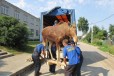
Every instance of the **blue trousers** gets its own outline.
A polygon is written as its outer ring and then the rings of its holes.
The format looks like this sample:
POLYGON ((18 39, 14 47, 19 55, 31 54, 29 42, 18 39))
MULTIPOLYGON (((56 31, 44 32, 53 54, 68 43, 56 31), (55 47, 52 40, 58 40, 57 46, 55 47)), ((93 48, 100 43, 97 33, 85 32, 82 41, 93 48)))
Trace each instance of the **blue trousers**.
POLYGON ((36 56, 32 55, 32 57, 34 64, 35 72, 35 76, 39 76, 39 72, 41 67, 41 61, 38 56, 36 56))

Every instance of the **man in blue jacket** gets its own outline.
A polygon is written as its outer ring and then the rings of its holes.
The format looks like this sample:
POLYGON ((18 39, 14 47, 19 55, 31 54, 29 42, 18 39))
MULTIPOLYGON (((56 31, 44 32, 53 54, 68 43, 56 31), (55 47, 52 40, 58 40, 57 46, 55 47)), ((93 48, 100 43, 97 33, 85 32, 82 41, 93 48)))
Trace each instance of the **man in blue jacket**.
POLYGON ((42 43, 40 44, 39 44, 36 46, 32 55, 33 63, 34 61, 35 72, 35 76, 39 76, 40 75, 40 71, 39 73, 41 66, 41 62, 40 58, 41 56, 41 52, 44 56, 45 59, 44 45, 42 43))
POLYGON ((71 46, 73 46, 74 47, 78 55, 79 61, 78 65, 77 66, 77 71, 76 76, 81 76, 81 68, 83 61, 83 57, 81 49, 76 45, 75 47, 75 42, 73 41, 70 42, 71 46))
POLYGON ((76 73, 77 65, 79 61, 79 59, 74 47, 73 47, 69 45, 68 46, 68 41, 69 40, 65 39, 62 41, 63 47, 64 45, 63 51, 64 63, 66 64, 65 71, 65 76, 76 76, 76 73), (66 63, 66 58, 68 58, 69 62, 68 66, 66 63))

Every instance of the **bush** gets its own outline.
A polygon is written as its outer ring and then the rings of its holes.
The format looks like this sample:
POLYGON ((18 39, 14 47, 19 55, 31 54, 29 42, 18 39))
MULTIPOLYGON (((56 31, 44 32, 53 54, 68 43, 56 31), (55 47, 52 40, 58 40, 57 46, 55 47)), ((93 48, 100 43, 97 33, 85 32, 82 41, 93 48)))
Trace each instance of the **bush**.
POLYGON ((97 39, 93 40, 92 44, 94 44, 100 46, 102 45, 102 41, 97 39))
POLYGON ((17 20, 11 17, 1 16, 0 17, 0 22, 1 20, 0 24, 0 28, 2 28, 0 32, 0 44, 4 44, 4 45, 16 48, 23 49, 26 45, 28 41, 28 30, 26 26, 26 24, 22 23, 21 23, 17 20))

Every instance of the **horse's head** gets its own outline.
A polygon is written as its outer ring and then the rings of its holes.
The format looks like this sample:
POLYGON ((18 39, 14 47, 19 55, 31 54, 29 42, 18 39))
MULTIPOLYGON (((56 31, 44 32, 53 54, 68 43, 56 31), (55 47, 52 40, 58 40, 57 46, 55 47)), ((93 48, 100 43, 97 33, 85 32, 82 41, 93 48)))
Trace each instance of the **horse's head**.
POLYGON ((76 24, 72 24, 70 27, 70 35, 73 39, 75 43, 78 41, 77 33, 76 28, 76 24))

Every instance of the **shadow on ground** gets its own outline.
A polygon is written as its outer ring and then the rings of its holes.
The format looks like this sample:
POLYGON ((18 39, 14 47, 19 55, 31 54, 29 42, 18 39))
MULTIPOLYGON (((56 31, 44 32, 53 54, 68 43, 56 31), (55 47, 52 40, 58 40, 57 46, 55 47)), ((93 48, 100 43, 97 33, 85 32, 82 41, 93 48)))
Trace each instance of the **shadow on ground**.
POLYGON ((1 59, 0 60, 0 68, 4 66, 5 65, 7 64, 1 59))
POLYGON ((84 51, 83 53, 84 59, 83 65, 82 68, 81 72, 82 70, 82 76, 99 76, 99 75, 104 76, 108 76, 108 74, 109 70, 103 68, 99 66, 100 67, 96 67, 90 66, 90 64, 94 64, 95 65, 94 63, 96 63, 100 61, 104 61, 103 60, 107 59, 107 58, 96 52, 90 52, 84 51), (101 74, 102 74, 103 75, 101 75, 101 74))
POLYGON ((0 76, 7 76, 12 73, 10 72, 0 71, 0 76))
POLYGON ((83 66, 82 71, 82 76, 101 76, 99 75, 104 76, 108 76, 108 72, 110 71, 101 67, 97 67, 87 66, 84 68, 83 66))
POLYGON ((107 58, 96 52, 92 52, 84 51, 83 54, 84 58, 84 62, 86 62, 82 65, 87 65, 101 61, 107 59, 107 58))
POLYGON ((40 76, 54 76, 55 75, 56 76, 57 73, 57 75, 58 76, 58 74, 61 75, 59 74, 64 74, 64 70, 63 69, 59 69, 55 71, 57 72, 54 74, 53 74, 49 72, 42 73, 42 75, 40 76))

